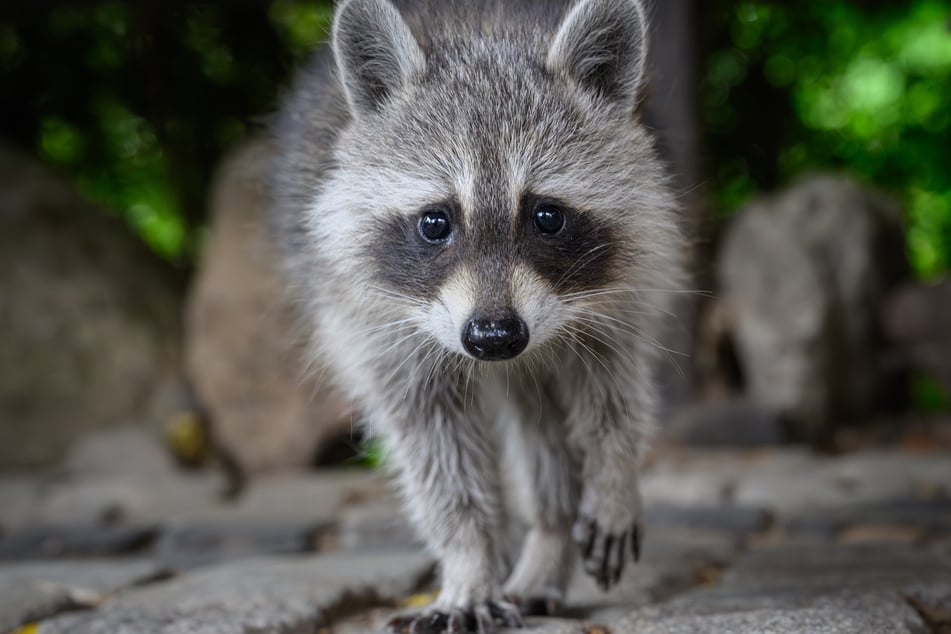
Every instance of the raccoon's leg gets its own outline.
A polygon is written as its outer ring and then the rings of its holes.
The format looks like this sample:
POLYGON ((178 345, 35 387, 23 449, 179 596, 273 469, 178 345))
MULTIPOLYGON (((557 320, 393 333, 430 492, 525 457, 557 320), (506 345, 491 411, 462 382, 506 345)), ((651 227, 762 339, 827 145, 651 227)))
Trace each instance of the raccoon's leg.
POLYGON ((628 440, 609 434, 600 447, 592 447, 585 459, 585 482, 578 518, 573 529, 573 537, 581 551, 585 571, 595 579, 602 590, 606 591, 619 582, 627 561, 639 559, 642 533, 641 523, 641 504, 639 492, 636 453, 618 449, 628 440))
POLYGON ((645 364, 634 365, 632 358, 618 359, 604 353, 601 363, 591 362, 581 380, 574 386, 572 410, 568 416, 573 438, 584 449, 583 486, 579 511, 572 535, 581 552, 584 568, 604 591, 618 583, 628 561, 639 559, 642 533, 641 522, 641 502, 638 480, 639 461, 649 432, 653 426, 653 397, 648 379, 649 367, 645 364))
POLYGON ((493 447, 485 433, 485 426, 467 418, 459 403, 448 403, 446 395, 428 394, 420 398, 408 398, 400 404, 416 402, 426 405, 418 411, 403 411, 398 423, 383 431, 400 473, 400 480, 411 515, 422 535, 439 558, 442 570, 442 590, 432 606, 420 614, 397 617, 390 622, 390 630, 430 633, 473 631, 483 633, 492 632, 496 623, 511 627, 521 627, 518 608, 503 600, 501 591, 502 559, 497 540, 504 521, 504 514, 493 447))
POLYGON ((569 449, 565 438, 564 415, 556 406, 554 398, 540 390, 525 393, 530 396, 520 419, 507 426, 506 448, 512 459, 506 461, 513 468, 521 506, 526 510, 531 525, 515 568, 504 586, 505 594, 518 603, 525 614, 549 614, 557 610, 564 598, 575 560, 575 551, 571 543, 571 528, 576 516, 580 491, 580 465, 569 449), (532 402, 531 396, 537 396, 537 400, 532 402))

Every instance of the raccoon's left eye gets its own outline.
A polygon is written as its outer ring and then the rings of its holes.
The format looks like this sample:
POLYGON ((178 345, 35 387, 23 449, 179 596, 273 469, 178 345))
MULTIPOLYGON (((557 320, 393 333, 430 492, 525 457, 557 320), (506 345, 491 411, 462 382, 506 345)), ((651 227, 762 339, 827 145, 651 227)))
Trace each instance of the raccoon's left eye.
POLYGON ((440 243, 446 240, 451 235, 452 228, 448 213, 441 209, 434 209, 426 212, 421 216, 418 227, 419 233, 427 242, 434 243, 440 243))
POLYGON ((543 205, 536 209, 534 213, 534 224, 536 228, 541 234, 548 235, 554 235, 560 232, 564 227, 566 223, 565 212, 561 209, 553 205, 543 205))

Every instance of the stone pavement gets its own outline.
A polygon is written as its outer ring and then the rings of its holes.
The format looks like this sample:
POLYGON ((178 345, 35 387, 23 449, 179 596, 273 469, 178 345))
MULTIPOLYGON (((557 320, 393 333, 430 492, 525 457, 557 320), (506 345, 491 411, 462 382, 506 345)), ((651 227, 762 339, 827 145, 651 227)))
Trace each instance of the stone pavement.
MULTIPOLYGON (((423 602, 436 583, 432 561, 421 552, 380 475, 355 469, 261 478, 237 501, 222 500, 223 481, 213 472, 179 473, 145 437, 121 434, 100 438, 78 451, 60 471, 33 477, 0 476, 0 634, 237 634, 292 633, 349 634, 377 630, 395 610, 423 602)), ((818 456, 801 449, 720 450, 679 449, 660 452, 645 474, 646 528, 643 559, 609 595, 601 594, 582 573, 575 580, 563 615, 528 620, 528 627, 549 633, 570 632, 592 634, 728 632, 880 632, 951 633, 951 453, 938 450, 864 450, 835 457, 818 456)))

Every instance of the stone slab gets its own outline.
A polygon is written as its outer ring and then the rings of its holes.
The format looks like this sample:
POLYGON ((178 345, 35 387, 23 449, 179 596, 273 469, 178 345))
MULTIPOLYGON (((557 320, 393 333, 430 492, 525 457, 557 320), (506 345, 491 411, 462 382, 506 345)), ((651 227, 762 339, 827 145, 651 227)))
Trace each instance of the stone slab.
POLYGON ((929 584, 908 589, 904 596, 909 603, 929 626, 933 632, 941 634, 951 631, 951 581, 943 583, 929 584))
POLYGON ((316 549, 318 527, 308 524, 255 523, 251 524, 233 524, 227 523, 172 526, 168 527, 162 534, 155 547, 155 558, 168 569, 180 571, 223 561, 261 555, 303 553, 312 552, 316 549))
POLYGON ((423 544, 410 523, 402 506, 395 498, 387 497, 352 506, 342 510, 338 517, 334 546, 345 550, 356 551, 401 548, 418 548, 423 544))
POLYGON ((636 606, 643 606, 663 600, 708 581, 711 576, 718 577, 720 569, 735 557, 742 544, 733 537, 719 533, 678 530, 668 530, 661 533, 646 533, 643 544, 641 561, 626 568, 619 584, 607 593, 602 592, 591 578, 578 565, 568 591, 567 606, 570 613, 586 615, 597 621, 605 621, 636 606))
POLYGON ((426 556, 411 552, 369 555, 335 554, 305 557, 271 557, 235 561, 193 571, 180 577, 127 592, 97 610, 65 615, 41 624, 38 634, 210 634, 312 633, 339 616, 382 603, 394 603, 415 590, 431 573, 432 563, 426 556))
POLYGON ((22 528, 0 538, 0 561, 45 559, 69 557, 101 557, 131 554, 144 549, 151 545, 160 532, 157 525, 108 526, 81 526, 35 526, 22 528))
POLYGON ((926 499, 915 499, 900 498, 869 504, 854 505, 837 509, 827 509, 820 513, 813 513, 787 517, 782 523, 783 530, 790 534, 804 533, 833 537, 839 536, 850 527, 905 527, 917 529, 923 535, 951 535, 951 499, 946 498, 926 499))
POLYGON ((661 531, 671 528, 685 528, 725 532, 740 536, 745 536, 764 531, 769 527, 772 521, 772 514, 764 508, 739 506, 729 504, 682 506, 656 502, 646 506, 644 513, 645 529, 649 532, 661 531))
POLYGON ((642 490, 645 501, 689 506, 727 503, 768 509, 782 516, 800 515, 807 511, 875 503, 902 498, 918 499, 926 492, 951 491, 951 455, 946 452, 917 453, 889 450, 866 450, 840 456, 820 456, 802 448, 750 450, 687 450, 667 451, 657 457, 642 477, 642 490))
POLYGON ((219 522, 261 522, 325 524, 333 521, 341 508, 356 499, 366 499, 379 495, 386 486, 384 477, 377 472, 363 469, 348 469, 326 472, 277 474, 256 478, 236 500, 223 497, 226 485, 223 475, 213 472, 180 473, 163 476, 86 477, 48 484, 41 488, 26 489, 27 483, 9 481, 10 494, 17 506, 16 512, 9 514, 9 525, 13 528, 30 525, 50 525, 101 524, 105 522, 142 523, 173 521, 184 523, 219 522))
POLYGON ((833 589, 845 586, 866 588, 889 587, 896 588, 917 582, 938 581, 951 578, 951 558, 937 556, 930 548, 900 543, 868 544, 854 544, 794 543, 767 546, 756 548, 740 557, 723 576, 723 584, 727 586, 741 583, 762 588, 773 585, 806 584, 833 589))
POLYGON ((25 624, 52 616, 62 611, 90 607, 102 602, 110 595, 124 588, 156 578, 163 572, 155 563, 143 560, 127 561, 120 560, 106 561, 87 561, 73 562, 29 562, 0 564, 0 632, 6 632, 25 624))
POLYGON ((31 521, 36 514, 36 510, 44 493, 44 484, 40 478, 23 475, 5 475, 0 478, 0 534, 15 530, 31 521))
POLYGON ((912 607, 899 597, 888 595, 863 595, 848 597, 826 597, 818 599, 809 605, 696 614, 685 609, 682 602, 675 608, 650 608, 636 612, 607 627, 613 634, 719 634, 725 632, 741 633, 798 634, 805 632, 812 634, 930 634, 929 629, 912 607))

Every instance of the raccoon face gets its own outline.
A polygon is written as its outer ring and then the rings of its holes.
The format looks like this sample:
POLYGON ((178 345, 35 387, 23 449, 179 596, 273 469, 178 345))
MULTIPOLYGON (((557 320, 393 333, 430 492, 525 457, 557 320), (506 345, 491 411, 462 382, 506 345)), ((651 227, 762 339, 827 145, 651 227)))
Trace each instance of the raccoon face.
POLYGON ((483 361, 506 360, 521 354, 532 343, 541 343, 561 328, 561 296, 601 287, 612 278, 612 263, 617 255, 611 228, 595 222, 589 215, 560 202, 525 193, 514 210, 500 204, 486 209, 475 205, 469 213, 459 200, 425 206, 415 214, 393 214, 381 219, 368 252, 375 276, 388 288, 425 302, 426 314, 423 321, 446 346, 483 361))
POLYGON ((649 141, 633 120, 643 69, 645 33, 642 7, 637 0, 577 0, 556 23, 447 35, 428 33, 422 47, 401 13, 387 0, 350 0, 339 7, 334 22, 333 51, 352 119, 338 138, 336 163, 318 208, 327 209, 318 226, 325 242, 340 243, 339 233, 360 238, 340 248, 348 276, 367 280, 367 286, 385 293, 408 319, 451 351, 482 361, 510 360, 571 332, 580 300, 622 282, 639 249, 637 209, 649 205, 657 181, 649 141))

